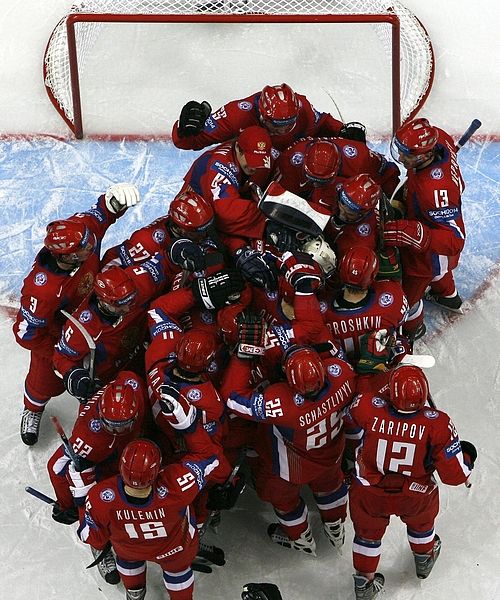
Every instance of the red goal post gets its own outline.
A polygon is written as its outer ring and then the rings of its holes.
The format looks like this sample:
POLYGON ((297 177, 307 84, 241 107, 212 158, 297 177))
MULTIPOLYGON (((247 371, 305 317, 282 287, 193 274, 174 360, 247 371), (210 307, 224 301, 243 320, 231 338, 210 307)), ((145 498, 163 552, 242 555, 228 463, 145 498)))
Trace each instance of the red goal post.
POLYGON ((72 7, 71 12, 60 20, 49 39, 44 58, 44 80, 49 99, 77 138, 83 138, 83 125, 80 92, 80 75, 86 56, 97 39, 102 24, 109 23, 368 23, 373 25, 387 55, 391 58, 392 104, 392 126, 394 130, 403 122, 413 117, 425 102, 432 86, 434 74, 434 59, 432 45, 425 29, 416 16, 396 0, 156 0, 87 0, 72 7), (376 27, 381 24, 390 24, 390 35, 387 27, 376 27))

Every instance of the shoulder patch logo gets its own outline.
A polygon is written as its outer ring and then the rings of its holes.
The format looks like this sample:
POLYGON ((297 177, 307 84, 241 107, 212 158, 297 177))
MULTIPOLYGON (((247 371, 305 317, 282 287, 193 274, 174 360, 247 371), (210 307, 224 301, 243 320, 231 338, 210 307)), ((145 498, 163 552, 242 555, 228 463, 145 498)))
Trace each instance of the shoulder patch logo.
POLYGON ((200 313, 200 317, 203 322, 207 324, 211 324, 214 323, 214 318, 213 314, 207 311, 203 311, 200 313))
POLYGON ((83 323, 86 323, 92 320, 92 314, 90 310, 83 310, 80 314, 78 318, 79 321, 83 323))
POLYGON ((40 272, 35 274, 34 281, 35 285, 40 286, 42 286, 46 284, 47 280, 47 276, 44 272, 40 272))
POLYGON ((168 489, 164 486, 159 486, 156 491, 157 491, 157 495, 161 498, 165 498, 166 497, 168 493, 168 489))
POLYGON ((304 154, 300 152, 295 152, 292 156, 290 160, 291 164, 297 166, 302 164, 304 160, 304 154))
POLYGON ((138 389, 139 385, 138 381, 132 378, 128 378, 124 383, 126 384, 124 385, 129 385, 134 391, 138 389))
POLYGON ((298 394, 294 394, 293 399, 295 405, 300 406, 305 403, 305 398, 301 395, 297 393, 298 394))
POLYGON ((98 433, 102 428, 102 422, 98 419, 91 419, 89 423, 89 429, 94 433, 98 433))
POLYGON ((200 389, 196 388, 193 388, 188 391, 187 396, 188 399, 194 402, 199 401, 202 397, 202 393, 200 389))
POLYGON ((371 228, 370 224, 366 223, 362 223, 358 225, 357 230, 360 236, 365 237, 369 236, 371 232, 371 228))
POLYGON ((424 413, 423 413, 426 418, 430 419, 434 419, 438 418, 439 414, 437 411, 431 410, 425 410, 424 413))
POLYGON ((115 498, 115 494, 113 490, 109 488, 106 488, 100 492, 100 498, 105 502, 112 502, 115 498))
POLYGON ((334 377, 338 377, 342 373, 342 369, 340 365, 334 364, 333 365, 329 365, 327 368, 328 373, 334 377))
POLYGON ((386 404, 386 403, 383 399, 378 397, 374 397, 372 400, 372 405, 378 408, 384 407, 386 404))
POLYGON ((355 147, 350 145, 346 145, 343 149, 343 152, 347 158, 354 158, 358 155, 358 151, 355 147))
POLYGON ((166 234, 164 230, 160 229, 155 229, 152 235, 153 240, 157 243, 160 244, 165 240, 166 234))
POLYGON ((252 109, 252 105, 250 102, 246 101, 240 101, 238 104, 238 108, 245 111, 249 111, 252 109))
POLYGON ((393 304, 394 300, 394 296, 392 294, 388 293, 383 293, 379 298, 379 305, 383 307, 387 307, 393 304))
POLYGON ((443 178, 444 176, 443 170, 440 168, 435 168, 430 172, 430 176, 432 179, 439 180, 443 178))

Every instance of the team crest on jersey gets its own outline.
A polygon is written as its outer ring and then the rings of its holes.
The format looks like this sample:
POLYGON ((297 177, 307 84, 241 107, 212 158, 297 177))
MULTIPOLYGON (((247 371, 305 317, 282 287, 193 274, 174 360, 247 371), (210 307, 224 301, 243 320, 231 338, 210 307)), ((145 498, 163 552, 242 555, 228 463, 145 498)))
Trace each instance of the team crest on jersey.
POLYGON ((47 276, 44 272, 40 272, 35 275, 34 280, 35 285, 40 286, 42 286, 46 284, 47 280, 47 276))
POLYGON ((218 366, 217 361, 213 360, 214 361, 211 361, 207 369, 207 372, 212 373, 217 372, 218 370, 218 366))
POLYGON ((89 322, 92 318, 92 314, 90 310, 83 310, 80 314, 78 319, 80 322, 85 323, 89 322))
POLYGON ((328 308, 328 303, 325 301, 323 300, 319 302, 319 306, 321 314, 326 312, 328 308))
POLYGON ((360 236, 365 237, 369 236, 371 232, 371 226, 367 223, 360 223, 362 224, 358 225, 357 230, 360 236))
POLYGON ((164 486, 160 486, 155 490, 157 491, 157 495, 161 498, 165 498, 166 497, 168 493, 168 489, 164 486))
POLYGON ((292 156, 290 160, 291 164, 296 166, 302 164, 304 159, 304 154, 299 152, 295 152, 292 156))
POLYGON ((343 148, 343 153, 349 158, 355 158, 358 154, 358 152, 356 148, 350 145, 348 145, 343 148))
POLYGON ((234 173, 238 173, 239 169, 237 165, 233 162, 229 162, 228 165, 229 169, 234 173))
POLYGON ((437 411, 431 410, 425 410, 424 412, 424 416, 429 419, 434 419, 438 418, 439 414, 437 411))
POLYGON ((294 400, 295 405, 300 406, 305 403, 305 397, 300 394, 296 393, 293 397, 293 402, 294 400))
POLYGON ((279 150, 278 150, 273 147, 271 149, 271 155, 273 159, 277 159, 280 155, 281 154, 279 150))
POLYGON ((380 408, 386 405, 386 402, 381 398, 376 397, 372 399, 372 405, 378 408, 380 408))
POLYGON ((139 386, 138 381, 132 378, 128 378, 124 383, 125 385, 129 385, 135 391, 137 390, 139 386))
POLYGON ((115 494, 113 490, 109 488, 107 488, 100 492, 100 498, 105 502, 112 502, 115 498, 115 494))
POLYGON ((153 240, 157 243, 160 244, 164 241, 166 236, 165 232, 161 229, 155 229, 152 235, 153 240))
POLYGON ((213 314, 207 311, 203 311, 200 313, 200 317, 203 322, 207 324, 212 324, 214 323, 214 319, 213 314))
POLYGON ((440 168, 434 168, 430 173, 431 178, 437 180, 439 180, 443 178, 444 176, 443 170, 440 168))
POLYGON ((240 101, 238 104, 238 106, 241 110, 248 111, 252 110, 252 105, 250 102, 246 101, 240 101))
POLYGON ((86 296, 90 291, 93 285, 94 279, 94 275, 90 272, 86 274, 81 280, 78 286, 77 291, 77 296, 86 296))
POLYGON ((89 423, 89 428, 92 432, 97 433, 102 430, 102 423, 100 419, 91 419, 89 423))
POLYGON ((389 306, 394 302, 394 298, 392 294, 388 293, 383 293, 379 298, 379 302, 380 306, 384 307, 388 307, 389 306))
POLYGON ((188 399, 194 402, 199 401, 202 397, 202 393, 200 389, 196 388, 193 388, 188 391, 187 396, 188 399))
POLYGON ((342 369, 339 365, 335 364, 331 365, 330 364, 327 368, 328 373, 334 377, 338 377, 342 373, 342 369))

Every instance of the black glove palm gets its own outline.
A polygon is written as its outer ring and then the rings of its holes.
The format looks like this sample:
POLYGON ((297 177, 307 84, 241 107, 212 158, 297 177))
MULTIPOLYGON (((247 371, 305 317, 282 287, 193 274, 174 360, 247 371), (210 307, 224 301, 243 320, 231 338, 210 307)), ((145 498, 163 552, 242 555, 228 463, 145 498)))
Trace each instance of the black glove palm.
POLYGON ((236 250, 236 267, 240 270, 243 277, 249 282, 259 287, 264 288, 269 291, 275 291, 277 288, 277 278, 276 271, 271 263, 266 262, 264 255, 257 251, 249 247, 244 247, 236 250))
POLYGON ((85 400, 91 397, 98 387, 98 382, 92 379, 88 370, 82 367, 75 366, 67 371, 64 375, 63 380, 65 387, 69 394, 81 399, 85 400))
POLYGON ((168 249, 168 255, 173 263, 188 271, 194 272, 201 271, 207 267, 206 263, 205 256, 201 248, 191 240, 187 239, 177 239, 172 243, 168 249))

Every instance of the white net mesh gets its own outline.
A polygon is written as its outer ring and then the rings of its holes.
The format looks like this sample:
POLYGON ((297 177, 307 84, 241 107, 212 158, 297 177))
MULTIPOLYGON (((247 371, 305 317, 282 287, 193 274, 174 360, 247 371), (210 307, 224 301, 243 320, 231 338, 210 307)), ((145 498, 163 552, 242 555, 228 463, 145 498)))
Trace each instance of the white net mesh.
MULTIPOLYGON (((253 15, 256 23, 261 15, 296 15, 299 19, 307 15, 331 15, 394 14, 399 17, 401 29, 400 52, 401 61, 400 92, 401 121, 405 120, 422 102, 432 81, 433 59, 431 43, 424 29, 416 17, 397 0, 218 0, 212 1, 194 0, 88 0, 72 7, 70 13, 155 15, 246 14, 253 15)), ((45 54, 45 83, 54 102, 70 122, 74 123, 74 112, 71 86, 66 21, 67 15, 58 24, 53 32, 45 54)), ((85 59, 100 33, 102 23, 86 22, 76 26, 76 38, 78 57, 78 67, 81 74, 85 64, 85 59)), ((374 24, 373 26, 387 55, 392 57, 392 40, 390 27, 374 24)))

